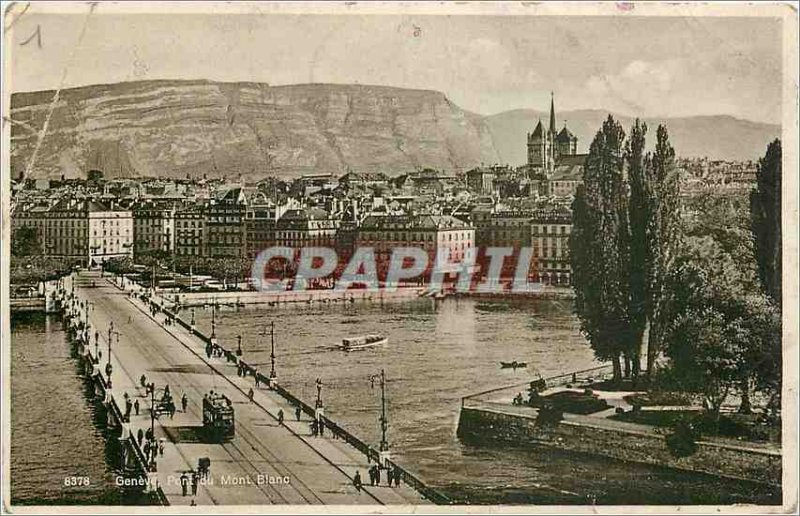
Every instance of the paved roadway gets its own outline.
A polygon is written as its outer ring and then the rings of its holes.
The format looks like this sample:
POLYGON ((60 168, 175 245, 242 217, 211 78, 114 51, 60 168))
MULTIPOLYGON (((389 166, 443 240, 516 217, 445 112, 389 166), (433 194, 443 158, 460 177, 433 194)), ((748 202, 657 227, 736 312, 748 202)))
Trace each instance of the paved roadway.
POLYGON ((113 396, 123 405, 122 397, 126 392, 140 403, 140 414, 131 416, 132 433, 150 426, 149 398, 138 384, 142 373, 156 384, 157 392, 168 384, 179 409, 173 418, 163 415, 156 422, 155 437, 167 439, 164 454, 158 458, 158 480, 171 504, 259 505, 264 504, 419 504, 428 503, 414 489, 402 484, 399 488, 366 486, 360 493, 351 482, 357 470, 366 485, 368 463, 366 457, 342 441, 310 436, 310 418, 304 415, 296 422, 293 408, 280 396, 263 388, 256 392, 254 402, 250 402, 245 394, 252 385, 252 379, 237 378, 235 366, 220 359, 206 360, 203 344, 178 325, 163 326, 163 315, 152 318, 143 303, 136 301, 94 272, 83 272, 76 276, 76 295, 90 301, 91 348, 94 352, 94 335, 97 330, 100 337, 101 367, 106 365, 108 327, 112 320, 120 336, 112 336, 113 396), (237 435, 226 444, 202 443, 198 431, 202 426, 201 399, 209 390, 224 393, 234 402, 237 435), (196 496, 181 496, 180 474, 196 467, 199 457, 209 457, 211 461, 210 483, 200 485, 196 496), (186 413, 181 411, 179 401, 184 392, 190 400, 186 413), (285 423, 280 426, 275 415, 280 408, 285 412, 285 423))

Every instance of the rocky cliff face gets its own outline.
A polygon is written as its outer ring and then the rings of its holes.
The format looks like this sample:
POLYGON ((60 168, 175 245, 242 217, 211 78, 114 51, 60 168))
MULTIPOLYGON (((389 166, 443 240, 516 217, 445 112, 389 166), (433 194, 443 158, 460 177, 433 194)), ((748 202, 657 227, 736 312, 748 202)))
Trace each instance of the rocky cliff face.
MULTIPOLYGON (((524 164, 526 157, 526 134, 543 114, 522 109, 485 117, 462 110, 440 92, 375 86, 316 84, 272 87, 262 83, 221 83, 205 81, 150 81, 89 86, 61 91, 30 177, 85 177, 89 169, 100 169, 108 176, 219 177, 257 179, 270 174, 291 177, 306 173, 384 172, 397 174, 425 166, 451 171, 464 170, 483 163, 524 164)), ((780 135, 780 127, 721 116, 665 119, 677 154, 684 156, 707 156, 714 159, 756 159, 764 153, 767 143, 780 135)), ((36 132, 43 126, 54 91, 14 94, 11 100, 12 135, 11 172, 16 179, 25 170, 36 145, 36 132)), ((585 152, 607 113, 593 110, 557 113, 559 128, 565 120, 579 139, 579 152, 585 152)), ((629 129, 631 118, 614 116, 629 129)), ((657 120, 647 120, 654 135, 657 120)))
MULTIPOLYGON (((457 170, 500 160, 483 119, 456 106, 440 92, 369 86, 320 84, 272 87, 256 83, 219 83, 204 81, 148 81, 76 88, 61 91, 31 177, 84 177, 89 169, 102 169, 108 176, 190 176, 262 177, 268 174, 293 176, 305 173, 384 172, 397 173, 423 167, 457 170)), ((12 95, 11 116, 13 120, 11 156, 12 178, 24 171, 36 144, 36 131, 43 126, 54 91, 12 95)))

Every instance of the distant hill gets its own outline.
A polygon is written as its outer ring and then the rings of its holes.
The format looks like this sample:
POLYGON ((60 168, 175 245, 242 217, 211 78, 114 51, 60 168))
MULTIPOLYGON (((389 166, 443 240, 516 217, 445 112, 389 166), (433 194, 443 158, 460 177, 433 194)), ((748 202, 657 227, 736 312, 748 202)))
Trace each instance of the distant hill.
MULTIPOLYGON (((223 83, 204 81, 148 81, 82 87, 62 91, 34 170, 35 177, 82 176, 90 168, 102 169, 108 176, 195 176, 260 177, 270 174, 290 176, 313 172, 403 172, 426 166, 451 170, 473 167, 483 160, 499 161, 483 118, 461 109, 439 92, 374 86, 317 84, 273 87, 258 83, 223 83)), ((35 128, 41 128, 54 92, 13 94, 11 116, 16 121, 35 128)), ((12 132, 11 174, 17 178, 33 151, 37 135, 15 123, 12 132)))
MULTIPOLYGON (((521 109, 486 117, 461 109, 440 92, 376 86, 320 84, 273 86, 263 83, 235 83, 165 80, 98 85, 62 90, 31 177, 85 177, 89 169, 103 170, 107 177, 131 176, 196 177, 260 178, 270 174, 292 177, 310 172, 385 172, 395 175, 427 166, 454 172, 485 163, 525 163, 525 135, 541 114, 521 109)), ((752 160, 763 154, 767 142, 779 134, 778 127, 721 116, 667 120, 678 154, 752 160)), ((25 169, 36 144, 36 130, 42 128, 54 91, 12 94, 11 105, 12 130, 11 171, 15 179, 25 169)), ((566 118, 584 150, 606 114, 602 110, 557 113, 560 127, 566 118)), ((627 128, 629 118, 619 117, 627 128)))
MULTIPOLYGON (((667 124, 670 140, 678 155, 688 157, 708 157, 712 159, 755 160, 763 155, 769 142, 781 136, 780 126, 753 122, 724 115, 659 119, 644 119, 648 126, 648 143, 653 146, 655 139, 655 130, 659 123, 667 124)), ((483 118, 490 130, 495 148, 504 161, 513 164, 522 164, 526 162, 526 133, 532 131, 540 118, 546 127, 549 122, 549 114, 530 110, 512 110, 483 118)), ((578 139, 578 152, 587 152, 590 143, 608 115, 608 111, 596 110, 576 110, 556 113, 558 131, 567 122, 568 127, 578 139)), ((624 115, 612 114, 623 126, 627 133, 635 119, 624 115)))

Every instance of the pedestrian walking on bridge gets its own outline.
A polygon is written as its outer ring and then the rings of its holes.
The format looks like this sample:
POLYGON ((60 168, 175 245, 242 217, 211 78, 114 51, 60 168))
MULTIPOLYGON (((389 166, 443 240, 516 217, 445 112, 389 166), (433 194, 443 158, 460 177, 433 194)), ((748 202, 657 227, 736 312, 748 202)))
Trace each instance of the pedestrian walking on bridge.
POLYGON ((135 413, 135 415, 139 415, 140 408, 140 404, 138 399, 136 399, 133 406, 135 413))
POLYGON ((353 479, 353 484, 357 491, 360 492, 362 487, 362 482, 361 478, 360 473, 361 472, 357 471, 356 472, 353 479))
POLYGON ((185 472, 183 472, 180 478, 180 480, 182 491, 182 496, 186 496, 187 495, 188 487, 189 480, 185 472))
POLYGON ((181 400, 182 410, 185 413, 187 409, 188 401, 188 399, 185 393, 182 396, 181 400))
POLYGON ((301 417, 301 412, 302 412, 300 407, 299 405, 295 408, 295 412, 296 420, 299 421, 300 421, 301 417))
POLYGON ((284 421, 284 413, 282 409, 279 409, 278 414, 277 413, 279 425, 283 425, 284 421))
POLYGON ((250 388, 248 392, 248 398, 252 403, 254 396, 254 392, 252 388, 250 388))

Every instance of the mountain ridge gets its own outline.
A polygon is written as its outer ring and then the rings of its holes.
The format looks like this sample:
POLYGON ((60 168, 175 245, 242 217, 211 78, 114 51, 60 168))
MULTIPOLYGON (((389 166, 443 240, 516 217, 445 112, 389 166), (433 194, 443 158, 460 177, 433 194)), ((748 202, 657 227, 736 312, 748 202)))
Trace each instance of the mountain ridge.
MULTIPOLYGON (((229 176, 260 177, 271 175, 291 177, 306 173, 386 172, 394 175, 426 167, 458 172, 485 163, 524 164, 526 153, 526 135, 542 112, 518 109, 487 116, 462 109, 442 92, 375 85, 318 83, 282 85, 245 81, 220 82, 202 79, 137 81, 83 86, 61 90, 48 130, 31 177, 84 177, 90 169, 101 169, 110 177, 174 177, 229 176)), ((710 150, 709 156, 733 154, 727 159, 754 159, 762 154, 768 141, 779 135, 779 127, 722 116, 675 118, 667 122, 678 155, 687 155, 682 145, 692 151, 710 150), (709 124, 722 124, 710 132, 709 124), (730 139, 738 144, 719 143, 730 139)), ((17 178, 26 167, 36 143, 36 128, 41 128, 56 90, 13 93, 11 100, 12 135, 11 158, 12 177, 17 178)), ((579 140, 579 150, 583 148, 608 114, 602 110, 575 110, 557 114, 559 127, 565 118, 579 140)), ((629 128, 632 117, 619 116, 622 125, 629 128)))

